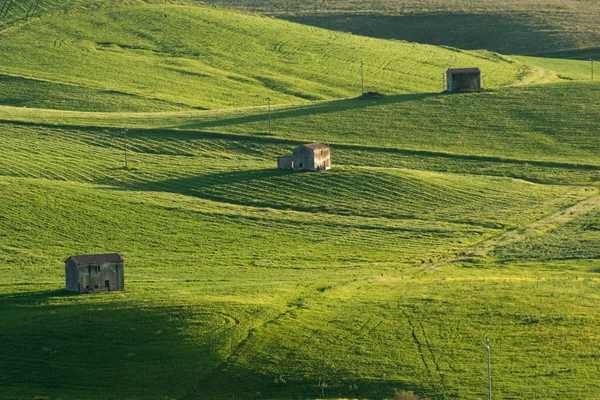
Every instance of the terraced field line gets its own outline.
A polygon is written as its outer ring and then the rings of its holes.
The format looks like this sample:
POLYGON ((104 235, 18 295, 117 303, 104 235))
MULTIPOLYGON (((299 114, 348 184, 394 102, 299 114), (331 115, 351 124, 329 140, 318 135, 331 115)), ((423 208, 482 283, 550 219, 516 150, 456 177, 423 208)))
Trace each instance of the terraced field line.
POLYGON ((575 219, 600 207, 600 194, 596 194, 568 208, 559 211, 551 215, 517 229, 508 231, 504 233, 486 240, 471 247, 471 254, 477 256, 484 256, 488 255, 496 248, 510 244, 526 240, 526 239, 547 233, 575 219))

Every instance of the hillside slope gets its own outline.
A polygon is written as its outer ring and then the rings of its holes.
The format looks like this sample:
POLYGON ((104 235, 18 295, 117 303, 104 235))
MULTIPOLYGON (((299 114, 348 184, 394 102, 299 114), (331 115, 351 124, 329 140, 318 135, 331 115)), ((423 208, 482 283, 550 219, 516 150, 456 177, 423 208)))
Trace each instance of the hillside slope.
POLYGON ((593 0, 486 0, 447 1, 441 0, 331 0, 327 1, 311 0, 301 2, 288 0, 209 0, 210 3, 268 14, 306 24, 368 36, 392 39, 399 39, 441 45, 448 45, 468 49, 485 49, 506 54, 517 54, 556 53, 566 57, 585 59, 600 56, 600 29, 597 22, 600 15, 600 5, 593 0), (563 50, 584 50, 568 53, 563 50))
POLYGON ((469 399, 487 396, 485 336, 493 341, 493 398, 600 399, 598 328, 600 171, 597 111, 600 107, 600 83, 586 81, 586 63, 469 51, 358 37, 261 17, 179 2, 48 0, 40 18, 10 20, 0 38, 0 306, 0 398, 83 400, 392 398, 396 390, 409 390, 431 399, 469 399), (75 294, 64 291, 64 260, 71 254, 119 252, 125 259, 125 292, 75 294), (276 157, 314 139, 331 144, 333 169, 316 174, 276 169, 276 157), (442 95, 440 73, 449 65, 474 65, 483 68, 485 92, 442 95), (367 89, 387 93, 379 98, 359 98, 359 60, 364 59, 367 89), (274 99, 270 117, 264 102, 268 96, 274 99))
MULTIPOLYGON (((270 96, 275 104, 350 97, 360 94, 360 60, 364 61, 366 89, 392 94, 442 91, 441 73, 449 67, 479 66, 482 70, 485 88, 491 88, 514 83, 533 67, 486 52, 472 53, 438 47, 372 39, 303 26, 275 19, 229 12, 205 6, 137 3, 131 6, 117 6, 95 9, 75 9, 65 13, 48 15, 0 34, 0 43, 4 57, 0 73, 5 75, 3 84, 10 94, 11 85, 32 85, 30 98, 3 99, 4 105, 18 100, 20 105, 33 106, 37 104, 35 90, 39 82, 48 90, 47 82, 57 84, 56 93, 62 92, 62 85, 69 84, 72 92, 79 86, 84 91, 108 91, 111 95, 165 104, 165 110, 174 107, 217 108, 237 106, 264 105, 270 96)), ((98 106, 75 104, 74 109, 98 110, 98 106)))

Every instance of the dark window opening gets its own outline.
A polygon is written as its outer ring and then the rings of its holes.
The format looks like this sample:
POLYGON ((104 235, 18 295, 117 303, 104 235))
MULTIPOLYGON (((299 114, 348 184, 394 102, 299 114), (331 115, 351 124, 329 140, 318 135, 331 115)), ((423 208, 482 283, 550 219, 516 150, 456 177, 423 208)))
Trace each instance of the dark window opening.
POLYGON ((98 287, 97 283, 94 287, 97 289, 98 287))
POLYGON ((300 162, 299 167, 302 168, 303 166, 302 162, 301 164, 300 162))
POLYGON ((84 288, 89 289, 90 288, 89 285, 85 285, 87 286, 84 288))
POLYGON ((110 287, 109 280, 105 280, 105 287, 108 288, 110 287))

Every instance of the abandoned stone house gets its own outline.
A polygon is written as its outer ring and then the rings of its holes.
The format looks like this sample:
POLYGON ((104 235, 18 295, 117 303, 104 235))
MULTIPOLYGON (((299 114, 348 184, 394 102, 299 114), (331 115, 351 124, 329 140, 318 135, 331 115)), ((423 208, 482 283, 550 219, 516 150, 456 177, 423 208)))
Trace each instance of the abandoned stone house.
POLYGON ((330 147, 326 145, 317 143, 303 145, 293 150, 293 169, 296 171, 310 171, 329 170, 331 167, 330 152, 330 147))
POLYGON ((277 157, 277 165, 279 169, 293 169, 296 171, 314 171, 327 170, 331 169, 331 156, 329 146, 317 143, 303 145, 293 150, 293 155, 282 155, 277 157))
POLYGON ((279 169, 292 169, 293 167, 293 161, 292 156, 288 155, 281 155, 283 156, 278 156, 277 160, 277 164, 279 169))
POLYGON ((65 262, 66 289, 69 291, 81 292, 124 291, 124 259, 117 253, 110 254, 77 255, 69 257, 65 262))
POLYGON ((481 91, 481 71, 477 68, 463 68, 461 69, 448 69, 447 74, 447 92, 466 92, 481 91))

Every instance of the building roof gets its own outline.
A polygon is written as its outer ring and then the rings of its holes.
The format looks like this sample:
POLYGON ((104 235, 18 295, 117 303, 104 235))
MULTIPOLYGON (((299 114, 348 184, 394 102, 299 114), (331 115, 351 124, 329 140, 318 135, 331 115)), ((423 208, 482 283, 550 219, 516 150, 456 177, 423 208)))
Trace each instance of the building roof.
POLYGON ((322 149, 329 149, 329 146, 319 143, 313 143, 311 144, 305 144, 302 146, 300 147, 305 147, 309 148, 313 150, 322 149))
POLYGON ((459 68, 455 69, 448 69, 448 72, 452 74, 465 74, 480 73, 480 69, 478 68, 459 68))
POLYGON ((124 262, 123 258, 117 253, 111 253, 109 254, 103 254, 81 255, 77 255, 69 257, 73 259, 77 264, 94 264, 111 263, 115 263, 124 262))

